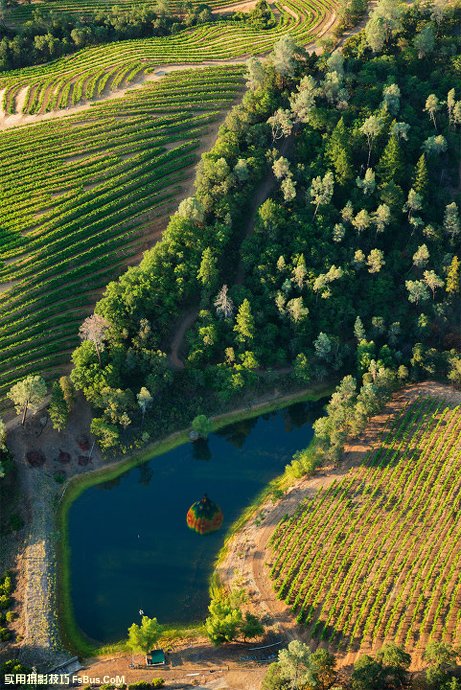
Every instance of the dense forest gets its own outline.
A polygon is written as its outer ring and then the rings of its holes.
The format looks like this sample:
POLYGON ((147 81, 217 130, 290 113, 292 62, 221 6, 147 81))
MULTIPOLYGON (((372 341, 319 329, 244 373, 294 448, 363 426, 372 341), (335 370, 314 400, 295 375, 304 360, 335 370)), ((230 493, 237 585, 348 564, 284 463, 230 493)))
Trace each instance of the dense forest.
POLYGON ((198 170, 195 195, 182 202, 159 244, 145 254, 143 261, 109 286, 82 332, 83 343, 73 354, 72 382, 102 414, 93 421, 93 430, 104 447, 118 444, 122 430, 139 425, 141 395, 150 401, 144 434, 156 431, 234 397, 281 371, 298 383, 338 379, 344 374, 376 376, 383 369, 397 380, 446 377, 458 384, 461 378, 459 288, 460 220, 459 216, 461 131, 461 93, 456 91, 461 68, 458 4, 445 9, 417 4, 405 8, 394 0, 380 2, 364 30, 347 41, 342 52, 310 56, 288 36, 280 40, 267 62, 254 58, 249 63, 246 93, 241 104, 230 112, 211 151, 203 156, 198 170), (185 370, 172 372, 166 355, 176 321, 189 309, 198 313, 189 336, 185 370), (255 192, 265 185, 270 193, 257 210, 252 207, 255 192), (183 404, 185 392, 191 404, 183 404))

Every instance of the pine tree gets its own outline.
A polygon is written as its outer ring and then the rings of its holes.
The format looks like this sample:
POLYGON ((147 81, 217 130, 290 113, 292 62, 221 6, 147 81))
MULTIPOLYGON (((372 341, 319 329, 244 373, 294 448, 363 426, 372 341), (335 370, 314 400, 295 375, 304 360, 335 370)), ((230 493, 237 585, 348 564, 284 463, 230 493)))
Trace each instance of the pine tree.
POLYGON ((447 270, 447 274, 446 285, 445 289, 448 294, 454 294, 459 293, 460 289, 460 262, 459 258, 455 255, 452 260, 447 270))
POLYGON ((248 299, 245 299, 240 306, 236 318, 236 322, 233 330, 237 333, 237 340, 240 342, 253 339, 255 327, 253 315, 252 316, 250 303, 248 299))
POLYGON ((326 147, 326 156, 330 162, 334 169, 336 181, 341 185, 345 185, 354 178, 354 170, 352 160, 351 149, 349 144, 350 138, 342 117, 338 122, 330 137, 326 147))
POLYGON ((197 278, 205 288, 212 289, 214 288, 218 275, 217 264, 217 260, 211 248, 207 247, 202 254, 200 266, 197 274, 197 278))
POLYGON ((425 199, 427 192, 429 184, 429 177, 425 154, 423 153, 418 160, 415 170, 414 181, 412 186, 414 190, 418 193, 425 199))
POLYGON ((393 134, 389 139, 389 140, 377 165, 377 171, 381 180, 381 184, 388 183, 394 181, 395 183, 400 184, 404 175, 405 167, 403 160, 401 147, 398 138, 393 134))

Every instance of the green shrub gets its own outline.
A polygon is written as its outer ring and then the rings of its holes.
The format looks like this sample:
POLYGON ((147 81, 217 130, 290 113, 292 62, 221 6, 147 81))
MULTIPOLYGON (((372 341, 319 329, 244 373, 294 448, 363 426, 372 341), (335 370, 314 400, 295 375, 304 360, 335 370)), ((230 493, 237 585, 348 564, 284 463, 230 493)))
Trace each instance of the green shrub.
POLYGON ((128 685, 128 690, 151 690, 152 686, 149 682, 141 680, 134 683, 128 685))
POLYGON ((13 586, 12 578, 10 574, 8 573, 4 575, 0 584, 0 594, 8 595, 12 592, 13 586))
POLYGON ((5 594, 1 594, 0 597, 0 610, 4 610, 9 608, 11 605, 11 598, 5 594))
POLYGON ((9 623, 13 622, 17 617, 17 613, 14 611, 7 611, 7 613, 5 615, 6 622, 9 623))
POLYGON ((160 688, 164 687, 165 683, 164 679, 162 678, 153 678, 152 681, 152 688, 160 688))
POLYGON ((8 628, 4 627, 0 627, 0 641, 7 641, 11 639, 13 635, 11 631, 8 628))

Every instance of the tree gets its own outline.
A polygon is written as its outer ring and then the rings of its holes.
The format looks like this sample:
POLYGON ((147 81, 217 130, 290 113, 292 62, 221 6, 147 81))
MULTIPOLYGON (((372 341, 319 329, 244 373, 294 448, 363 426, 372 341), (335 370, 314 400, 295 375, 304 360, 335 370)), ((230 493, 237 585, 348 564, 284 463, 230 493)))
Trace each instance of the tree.
POLYGON ((310 74, 302 78, 296 90, 290 97, 290 107, 296 121, 303 123, 309 123, 316 104, 316 98, 320 92, 316 81, 310 74))
POLYGON ((142 425, 143 425, 146 412, 148 408, 152 405, 153 401, 153 397, 150 392, 147 388, 143 386, 138 393, 136 397, 138 405, 141 410, 142 416, 142 425))
POLYGON ((356 178, 356 183, 359 188, 363 191, 364 195, 371 195, 374 191, 376 187, 375 174, 371 168, 367 168, 365 175, 363 179, 359 177, 356 178))
POLYGON ((192 422, 192 427, 193 431, 197 433, 200 438, 206 439, 211 432, 213 427, 211 420, 205 415, 202 414, 195 417, 192 422))
POLYGON ((392 115, 397 115, 400 107, 400 101, 401 93, 399 88, 397 84, 394 83, 384 87, 383 92, 383 104, 387 111, 392 115))
POLYGON ((433 641, 428 644, 423 655, 424 660, 428 663, 428 667, 426 671, 426 677, 429 683, 434 687, 440 687, 440 685, 448 680, 448 671, 455 666, 457 661, 458 653, 454 650, 452 646, 444 642, 437 642, 433 641))
POLYGON ((274 175, 277 179, 282 179, 290 174, 290 165, 288 160, 285 157, 281 156, 274 161, 272 168, 274 175))
POLYGON ((396 134, 392 134, 387 143, 377 165, 377 171, 382 183, 387 183, 393 181, 400 183, 403 179, 405 168, 402 158, 401 146, 398 138, 396 134))
POLYGON ((380 119, 375 115, 370 115, 365 121, 360 128, 361 133, 366 137, 368 146, 368 151, 367 168, 369 168, 370 164, 371 153, 374 142, 376 138, 380 133, 382 129, 382 123, 380 119))
POLYGON ((225 318, 229 318, 233 315, 234 309, 234 305, 232 299, 228 295, 228 285, 223 285, 214 302, 217 315, 225 318))
POLYGON ((425 153, 429 155, 439 155, 446 152, 448 147, 447 141, 443 135, 439 135, 433 136, 427 138, 423 144, 422 147, 425 153))
POLYGON ((13 402, 17 414, 22 414, 21 424, 25 425, 26 416, 29 409, 35 413, 45 399, 47 392, 46 384, 43 378, 37 375, 29 375, 11 387, 6 396, 13 402))
POLYGON ((427 193, 428 188, 429 184, 429 176, 427 166, 426 158, 424 152, 418 160, 415 170, 415 174, 413 183, 413 187, 414 191, 418 193, 424 199, 427 193))
POLYGON ((284 137, 288 137, 291 133, 293 126, 291 116, 290 110, 278 108, 272 116, 268 118, 267 123, 271 126, 272 136, 274 142, 284 137))
POLYGON ((399 0, 379 0, 379 1, 372 13, 372 19, 377 19, 381 20, 381 26, 385 36, 385 42, 388 43, 391 39, 394 33, 400 30, 402 25, 401 20, 403 12, 403 3, 399 0))
POLYGON ((93 343, 98 357, 99 364, 101 367, 101 352, 104 348, 104 344, 107 339, 107 334, 110 324, 104 317, 97 314, 93 314, 85 319, 79 330, 79 334, 82 341, 89 341, 93 343))
POLYGON ((263 64, 260 59, 253 57, 248 60, 247 65, 246 84, 248 88, 252 91, 256 91, 264 86, 265 81, 267 76, 265 68, 263 64))
POLYGON ((371 224, 371 217, 366 209, 363 209, 357 213, 352 222, 352 224, 357 230, 359 234, 369 228, 371 224))
POLYGON ((117 426, 109 422, 105 419, 101 417, 96 417, 91 420, 90 431, 95 437, 101 449, 108 450, 116 446, 119 442, 120 438, 120 434, 117 426))
POLYGON ((65 402, 69 413, 72 411, 74 400, 75 395, 75 391, 71 379, 67 376, 61 376, 59 379, 59 383, 62 393, 65 402))
POLYGON ((371 273, 378 273, 386 263, 384 259, 384 251, 377 249, 372 249, 369 254, 367 258, 368 272, 371 273))
POLYGON ((249 639, 253 639, 261 636, 264 632, 264 627, 259 619, 254 615, 249 612, 245 613, 245 617, 240 626, 240 633, 245 641, 249 639))
POLYGON ((278 661, 269 665, 268 670, 266 674, 263 679, 261 689, 264 690, 290 690, 291 684, 286 678, 282 677, 282 673, 278 661))
POLYGON ((453 242, 460 232, 460 222, 458 208, 456 203, 452 202, 446 206, 445 210, 443 227, 452 242, 453 242))
POLYGON ((438 98, 435 94, 431 94, 427 97, 425 105, 424 111, 427 112, 430 118, 433 123, 435 129, 437 130, 436 113, 441 109, 441 105, 438 98))
POLYGON ((204 287, 210 290, 214 287, 218 276, 217 258, 210 247, 207 247, 202 253, 201 261, 199 269, 197 273, 197 279, 201 282, 204 287))
POLYGON ((459 258, 455 255, 447 269, 446 287, 445 288, 448 294, 454 295, 460 292, 460 262, 459 258))
POLYGON ((448 380, 456 386, 461 388, 461 357, 457 356, 452 356, 449 361, 449 365, 448 380))
POLYGON ((335 179, 339 185, 344 185, 353 179, 354 173, 352 158, 352 153, 350 143, 350 138, 342 116, 334 129, 326 144, 325 151, 325 155, 334 170, 335 179))
POLYGON ((68 420, 68 408, 59 382, 55 381, 52 386, 50 404, 48 410, 51 421, 54 429, 60 432, 65 428, 68 420))
POLYGON ((334 190, 334 177, 332 172, 328 171, 323 178, 320 176, 313 178, 309 191, 311 202, 315 207, 314 218, 316 217, 318 210, 320 206, 328 205, 331 201, 334 190))
POLYGON ((155 645, 161 636, 162 632, 162 626, 158 623, 157 618, 150 618, 143 614, 140 626, 134 623, 128 628, 128 646, 134 651, 140 651, 146 654, 153 649, 155 645))
POLYGON ((407 141, 410 128, 410 124, 403 122, 396 122, 394 121, 391 125, 390 132, 391 136, 395 136, 399 140, 407 141))
POLYGON ((354 335, 358 342, 359 342, 366 339, 366 333, 362 320, 358 315, 354 323, 354 335))
POLYGON ((435 293, 436 289, 444 286, 444 281, 432 270, 425 270, 423 276, 424 282, 430 289, 432 293, 432 298, 435 299, 435 293))
POLYGON ((456 92, 454 88, 448 90, 446 103, 449 123, 450 127, 453 123, 453 113, 454 107, 456 103, 456 92))
POLYGON ((406 203, 404 205, 402 210, 408 212, 408 219, 410 220, 415 212, 422 209, 423 201, 421 195, 416 192, 412 187, 409 191, 406 203))
POLYGON ((427 301, 429 298, 429 294, 427 286, 423 281, 418 280, 416 281, 408 280, 404 282, 408 293, 408 300, 413 303, 418 304, 421 302, 427 301))
POLYGON ((288 202, 293 200, 296 196, 296 183, 290 174, 282 181, 280 186, 283 195, 284 201, 288 202))
POLYGON ((307 317, 309 313, 309 308, 305 307, 303 301, 303 299, 300 295, 300 297, 289 300, 286 305, 286 309, 292 321, 295 323, 302 321, 307 317))
POLYGON ((400 647, 394 643, 388 643, 383 645, 376 655, 376 660, 383 666, 386 683, 391 687, 404 687, 408 680, 408 669, 411 663, 411 656, 400 647))
POLYGON ((304 285, 307 273, 304 255, 300 254, 296 259, 295 265, 292 271, 292 282, 301 290, 304 285))
POLYGON ((305 353, 300 353, 296 356, 293 368, 293 372, 294 378, 298 381, 302 383, 308 383, 311 379, 311 373, 309 359, 305 353))
POLYGON ((314 685, 312 690, 329 690, 332 686, 336 677, 336 661, 334 656, 325 649, 319 647, 311 656, 310 662, 313 670, 314 680, 314 685))
POLYGON ((227 597, 221 596, 213 597, 208 608, 210 614, 205 621, 205 627, 208 637, 214 645, 218 645, 232 641, 238 636, 242 620, 242 614, 239 608, 233 606, 227 597))
POLYGON ((296 56, 302 52, 292 35, 286 34, 275 43, 271 57, 271 61, 274 67, 276 73, 284 79, 288 77, 292 77, 295 73, 297 62, 296 56))
POLYGON ((420 32, 416 34, 413 42, 414 46, 418 52, 418 58, 421 59, 432 53, 434 49, 435 45, 435 35, 432 26, 428 23, 420 32))
POLYGON ((205 216, 205 210, 203 204, 194 196, 185 199, 180 202, 176 215, 186 220, 191 221, 199 225, 203 224, 205 216))
POLYGON ((383 665, 368 655, 363 655, 358 658, 354 665, 354 669, 352 675, 352 686, 353 690, 382 690, 385 686, 385 675, 383 665))
POLYGON ((291 690, 300 690, 305 687, 314 686, 315 678, 311 662, 311 658, 312 654, 308 646, 298 640, 292 640, 286 649, 280 650, 278 656, 278 663, 282 677, 289 681, 291 690))
POLYGON ((0 416, 0 451, 2 451, 6 450, 6 436, 7 438, 6 426, 4 421, 0 416))
POLYGON ((250 168, 247 160, 243 158, 239 158, 236 163, 234 167, 234 173, 238 181, 242 183, 247 181, 250 176, 250 168))
POLYGON ((381 52, 385 44, 385 28, 383 18, 372 16, 365 26, 365 33, 367 42, 373 52, 377 53, 381 52))
POLYGON ((313 342, 316 356, 321 359, 327 360, 330 358, 332 350, 332 343, 331 338, 326 334, 321 331, 315 341, 313 342))
POLYGON ((384 232, 385 229, 390 222, 391 218, 391 212, 389 206, 386 204, 380 204, 372 215, 372 221, 376 228, 376 232, 379 233, 384 232))
POLYGON ((417 250, 413 255, 413 265, 418 268, 424 267, 427 263, 430 257, 429 251, 427 246, 428 245, 424 244, 419 246, 417 250))
POLYGON ((237 333, 237 340, 242 343, 247 340, 251 340, 254 338, 255 328, 254 318, 253 317, 249 300, 245 298, 239 308, 237 313, 235 326, 233 330, 237 333))

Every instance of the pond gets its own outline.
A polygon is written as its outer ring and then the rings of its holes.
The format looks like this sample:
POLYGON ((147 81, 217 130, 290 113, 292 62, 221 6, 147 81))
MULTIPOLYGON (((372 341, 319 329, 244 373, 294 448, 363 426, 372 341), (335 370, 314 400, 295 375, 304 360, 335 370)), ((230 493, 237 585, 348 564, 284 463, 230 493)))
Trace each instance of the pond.
POLYGON ((71 559, 71 593, 76 623, 85 634, 101 643, 123 639, 130 624, 140 620, 139 610, 151 617, 156 616, 161 624, 189 624, 204 619, 207 614, 209 578, 217 555, 223 544, 226 531, 271 479, 281 473, 295 451, 307 447, 312 437, 312 421, 320 415, 323 402, 297 404, 279 411, 236 423, 210 435, 207 441, 182 445, 125 473, 115 480, 93 486, 83 492, 70 507, 68 518, 71 559), (186 515, 190 505, 206 494, 220 506, 225 517, 220 531, 201 536, 186 526, 186 515))

